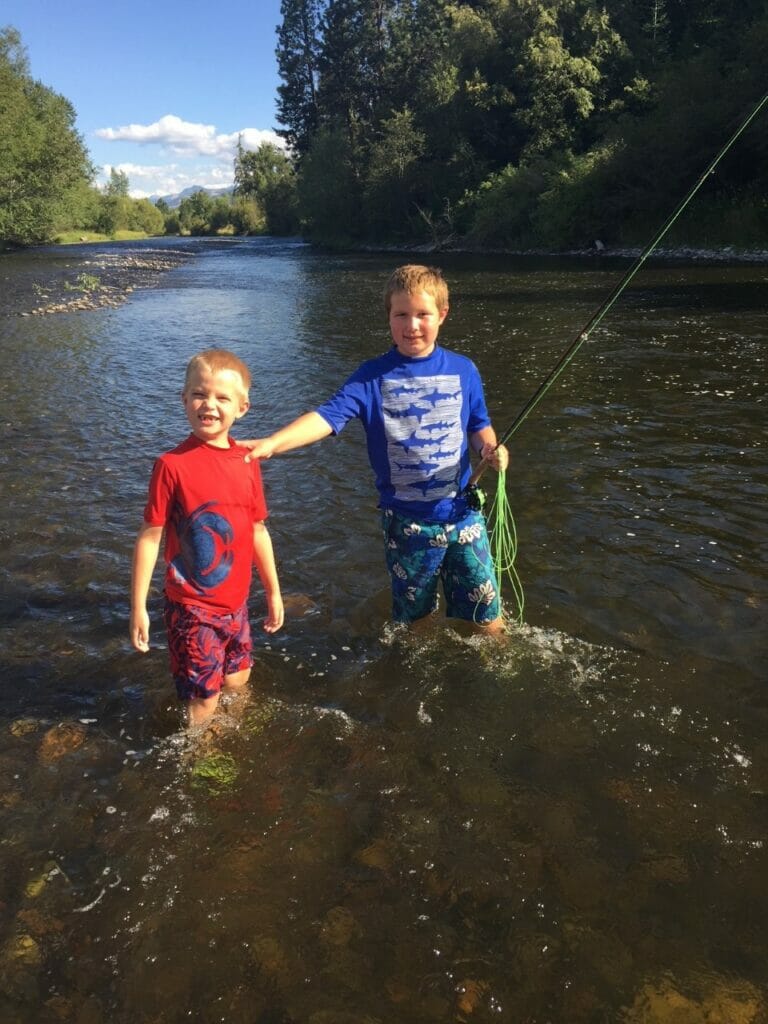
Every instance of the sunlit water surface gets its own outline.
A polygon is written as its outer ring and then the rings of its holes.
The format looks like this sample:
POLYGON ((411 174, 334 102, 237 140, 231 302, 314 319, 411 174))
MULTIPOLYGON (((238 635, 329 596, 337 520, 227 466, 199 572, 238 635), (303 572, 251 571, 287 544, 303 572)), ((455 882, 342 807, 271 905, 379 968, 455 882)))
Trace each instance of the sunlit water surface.
MULTIPOLYGON (((158 591, 153 595, 154 649, 146 658, 130 652, 126 637, 129 560, 154 456, 186 436, 179 391, 188 356, 211 344, 235 348, 254 371, 252 407, 238 432, 257 437, 320 402, 361 361, 388 347, 380 290, 395 257, 321 255, 301 245, 259 240, 213 243, 176 241, 192 258, 119 309, 25 318, 35 286, 83 267, 94 246, 0 258, 2 351, 1 662, 0 1020, 14 1021, 374 1024, 464 1021, 552 1024, 664 1021, 761 1022, 768 1011, 766 636, 765 266, 656 264, 646 269, 513 439, 508 490, 518 528, 526 623, 500 645, 461 636, 444 624, 420 639, 387 625, 389 599, 372 484, 357 424, 339 438, 265 464, 271 526, 288 608, 285 630, 271 639, 257 629, 265 604, 256 588, 251 603, 258 644, 250 699, 226 708, 204 750, 184 740, 168 679, 158 591)), ((450 257, 441 260, 453 289, 443 340, 479 364, 496 427, 506 427, 622 273, 622 262, 450 257)))

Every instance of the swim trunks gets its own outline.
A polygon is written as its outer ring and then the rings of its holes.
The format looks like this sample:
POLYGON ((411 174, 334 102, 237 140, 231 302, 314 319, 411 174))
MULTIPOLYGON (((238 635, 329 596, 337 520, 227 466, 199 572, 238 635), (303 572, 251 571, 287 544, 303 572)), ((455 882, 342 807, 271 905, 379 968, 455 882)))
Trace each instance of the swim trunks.
POLYGON ((251 635, 247 609, 245 605, 233 613, 220 613, 198 606, 183 605, 166 599, 164 615, 167 631, 172 674, 179 698, 183 700, 213 697, 220 691, 225 677, 251 667, 251 635))
POLYGON ((456 523, 434 523, 410 518, 387 508, 382 514, 386 559, 392 582, 393 619, 400 622, 413 622, 435 611, 438 606, 438 580, 442 581, 446 602, 446 616, 482 624, 493 621, 500 616, 499 589, 493 564, 484 518, 479 512, 471 512, 456 523))

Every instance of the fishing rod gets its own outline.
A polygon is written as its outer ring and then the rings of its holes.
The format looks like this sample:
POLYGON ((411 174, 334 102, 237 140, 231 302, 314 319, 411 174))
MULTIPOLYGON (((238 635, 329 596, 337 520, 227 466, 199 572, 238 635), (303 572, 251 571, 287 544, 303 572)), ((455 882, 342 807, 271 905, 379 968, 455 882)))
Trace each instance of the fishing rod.
MULTIPOLYGON (((495 450, 510 438, 538 404, 573 358, 595 328, 618 299, 638 271, 697 193, 705 181, 714 171, 724 156, 768 102, 768 93, 766 93, 721 149, 634 262, 576 336, 555 365, 498 440, 495 450)), ((470 478, 466 491, 471 506, 481 508, 484 500, 479 493, 478 483, 488 464, 484 459, 470 478)))

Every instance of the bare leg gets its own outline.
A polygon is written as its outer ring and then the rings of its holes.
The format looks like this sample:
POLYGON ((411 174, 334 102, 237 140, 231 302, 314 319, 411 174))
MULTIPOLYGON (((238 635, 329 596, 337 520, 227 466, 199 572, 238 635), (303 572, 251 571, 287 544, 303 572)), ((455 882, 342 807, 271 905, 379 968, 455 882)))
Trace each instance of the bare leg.
POLYGON ((432 612, 424 616, 409 623, 409 629, 415 634, 420 635, 424 635, 434 629, 437 623, 437 612, 432 612))
POLYGON ((240 691, 244 688, 248 681, 251 671, 250 667, 229 675, 225 675, 223 683, 222 692, 233 693, 240 691))
POLYGON ((473 631, 481 635, 496 636, 502 635, 506 632, 504 618, 500 615, 496 619, 486 623, 473 623, 473 631))
MULTIPOLYGON (((188 723, 190 728, 197 730, 206 726, 213 716, 219 703, 220 692, 211 697, 194 699, 189 702, 188 713, 188 723)), ((248 668, 224 677, 221 693, 234 693, 242 690, 247 684, 251 669, 248 668)))
POLYGON ((199 698, 190 700, 188 706, 188 724, 190 729, 198 730, 207 725, 210 720, 213 716, 219 701, 219 693, 209 698, 199 698))

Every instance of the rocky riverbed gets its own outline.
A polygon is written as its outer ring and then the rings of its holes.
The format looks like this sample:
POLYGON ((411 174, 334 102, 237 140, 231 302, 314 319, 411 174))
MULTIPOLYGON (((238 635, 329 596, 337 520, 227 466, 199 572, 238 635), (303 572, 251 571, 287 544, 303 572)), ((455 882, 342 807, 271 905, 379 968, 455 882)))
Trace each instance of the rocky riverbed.
MULTIPOLYGON (((152 248, 133 247, 117 252, 114 246, 107 250, 94 247, 94 254, 83 256, 82 249, 76 254, 62 251, 62 258, 52 266, 49 259, 44 266, 33 255, 23 275, 14 275, 14 286, 4 297, 5 312, 21 316, 40 316, 109 307, 116 308, 123 304, 135 290, 156 286, 164 273, 181 265, 196 254, 190 249, 162 247, 152 248)), ((7 258, 19 261, 19 253, 7 258)), ((3 267, 0 262, 0 282, 3 267)))

